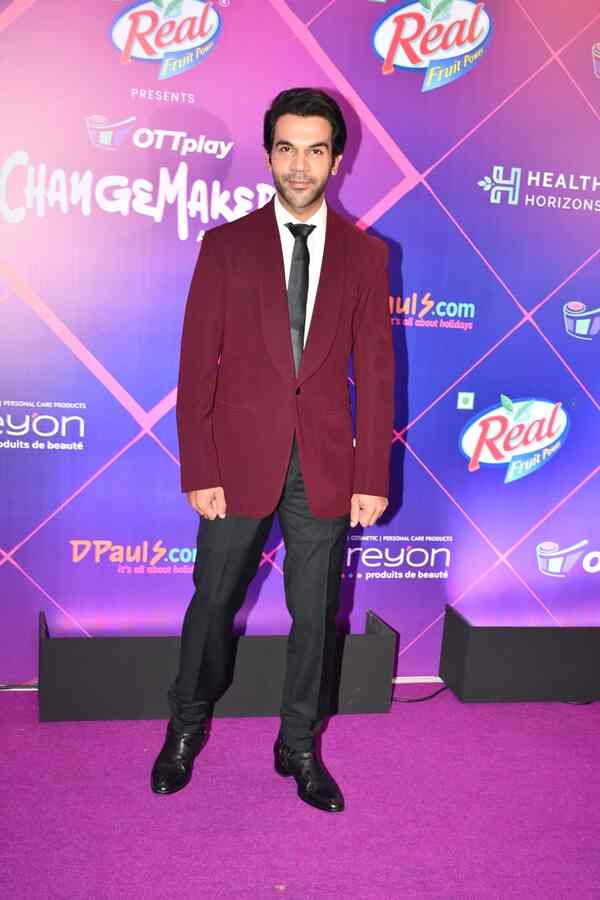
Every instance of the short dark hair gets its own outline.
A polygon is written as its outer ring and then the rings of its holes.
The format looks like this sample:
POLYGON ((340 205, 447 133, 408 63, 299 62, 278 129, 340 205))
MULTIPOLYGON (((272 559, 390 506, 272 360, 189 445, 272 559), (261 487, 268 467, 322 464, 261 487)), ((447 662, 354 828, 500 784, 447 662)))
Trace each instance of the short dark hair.
POLYGON ((334 158, 343 153, 347 137, 346 125, 340 108, 335 100, 329 95, 320 89, 303 87, 285 90, 279 93, 272 102, 264 117, 263 136, 264 147, 270 157, 272 151, 275 128, 278 118, 286 114, 290 114, 302 116, 321 116, 331 123, 332 131, 332 150, 334 158))

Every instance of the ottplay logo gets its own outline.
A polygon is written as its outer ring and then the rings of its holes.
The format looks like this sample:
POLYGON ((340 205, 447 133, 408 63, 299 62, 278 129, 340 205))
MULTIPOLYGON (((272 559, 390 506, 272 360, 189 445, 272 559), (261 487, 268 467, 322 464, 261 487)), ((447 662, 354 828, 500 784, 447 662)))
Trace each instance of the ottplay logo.
MULTIPOLYGON (((156 151, 165 150, 175 152, 184 157, 192 153, 202 153, 221 160, 228 156, 235 142, 211 138, 204 134, 192 136, 187 131, 181 131, 142 127, 138 127, 132 134, 131 143, 138 150, 152 149, 156 151)), ((103 149, 115 150, 124 145, 129 146, 127 139, 136 120, 136 115, 117 121, 111 121, 101 115, 94 115, 86 117, 86 124, 90 140, 93 146, 103 149)))
POLYGON ((382 73, 387 76, 397 70, 425 70, 422 91, 427 92, 444 86, 469 73, 482 58, 491 34, 491 19, 485 8, 485 3, 468 0, 421 0, 402 5, 391 10, 376 24, 372 37, 372 44, 376 54, 383 60, 382 73))
POLYGON ((117 16, 111 28, 111 37, 114 44, 121 52, 120 62, 125 64, 135 60, 155 62, 160 64, 158 79, 163 80, 186 72, 203 61, 214 48, 221 28, 221 18, 213 3, 202 0, 146 0, 129 7, 117 16))
POLYGON ((538 567, 541 574, 551 577, 560 578, 565 578, 583 556, 581 567, 586 574, 600 574, 600 551, 585 551, 589 544, 589 539, 584 539, 572 545, 563 548, 556 542, 551 540, 543 541, 536 546, 536 555, 538 567))
POLYGON ((468 472, 475 472, 483 465, 506 466, 505 483, 509 483, 523 478, 538 470, 555 457, 562 447, 569 429, 569 418, 561 403, 529 397, 513 400, 501 393, 500 405, 491 407, 471 419, 462 432, 459 439, 460 451, 469 459, 468 472))

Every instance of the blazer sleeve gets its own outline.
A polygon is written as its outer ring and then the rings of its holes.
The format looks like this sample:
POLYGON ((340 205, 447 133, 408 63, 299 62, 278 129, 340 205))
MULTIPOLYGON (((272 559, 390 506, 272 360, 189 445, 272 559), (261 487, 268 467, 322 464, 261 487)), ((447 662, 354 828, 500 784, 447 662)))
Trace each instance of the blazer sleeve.
POLYGON ((218 239, 210 231, 205 234, 192 277, 186 304, 182 334, 176 410, 181 469, 181 487, 183 492, 222 486, 213 434, 213 409, 220 355, 223 343, 225 312, 224 270, 218 254, 218 239))
POLYGON ((352 357, 356 396, 356 440, 355 444, 353 493, 387 497, 389 490, 389 469, 391 444, 394 420, 394 376, 395 368, 391 321, 389 311, 388 248, 382 241, 378 241, 379 253, 373 259, 353 325, 352 357))

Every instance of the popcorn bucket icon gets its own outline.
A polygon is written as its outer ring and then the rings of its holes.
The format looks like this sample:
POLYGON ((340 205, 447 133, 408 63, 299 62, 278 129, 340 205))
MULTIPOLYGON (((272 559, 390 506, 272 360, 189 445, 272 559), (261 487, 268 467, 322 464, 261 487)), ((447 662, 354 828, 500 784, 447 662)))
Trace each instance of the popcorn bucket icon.
POLYGON ((591 340, 600 330, 600 306, 593 309, 588 309, 585 303, 578 301, 569 301, 563 307, 563 313, 566 331, 570 336, 583 340, 591 340))
POLYGON ((536 553, 539 571, 543 574, 553 577, 565 577, 570 570, 583 553, 584 548, 588 545, 588 540, 585 539, 569 547, 561 548, 555 541, 545 541, 537 545, 536 549, 536 553))
POLYGON ((593 70, 596 77, 600 79, 600 41, 592 46, 592 56, 593 70))
POLYGON ((121 146, 132 127, 136 119, 135 115, 119 121, 111 122, 105 117, 101 115, 93 115, 86 118, 86 124, 90 141, 94 146, 113 150, 121 146))

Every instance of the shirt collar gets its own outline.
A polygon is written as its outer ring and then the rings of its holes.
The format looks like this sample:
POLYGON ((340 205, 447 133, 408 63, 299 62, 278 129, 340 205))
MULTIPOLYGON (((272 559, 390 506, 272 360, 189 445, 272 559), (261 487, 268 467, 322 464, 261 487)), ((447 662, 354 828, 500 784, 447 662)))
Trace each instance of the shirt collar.
POLYGON ((287 211, 279 199, 278 195, 275 193, 274 202, 275 214, 278 225, 280 229, 284 229, 287 222, 315 225, 317 227, 322 227, 326 226, 327 207, 324 196, 321 205, 317 211, 307 220, 303 222, 287 211))

